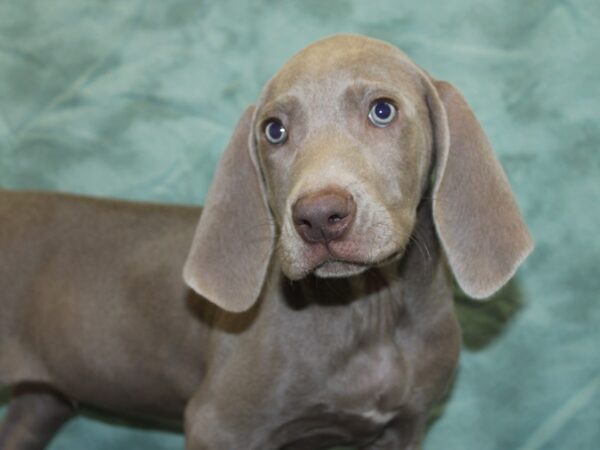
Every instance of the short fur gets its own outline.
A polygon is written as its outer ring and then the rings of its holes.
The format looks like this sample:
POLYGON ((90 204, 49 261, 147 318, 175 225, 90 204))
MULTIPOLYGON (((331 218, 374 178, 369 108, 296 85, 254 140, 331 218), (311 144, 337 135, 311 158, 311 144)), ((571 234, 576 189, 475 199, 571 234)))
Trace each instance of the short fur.
POLYGON ((336 445, 353 445, 372 450, 418 450, 430 407, 446 392, 458 358, 460 334, 454 312, 449 267, 466 293, 477 298, 489 296, 506 282, 533 247, 504 174, 479 123, 461 94, 448 83, 436 81, 390 44, 360 36, 342 35, 321 40, 296 55, 266 86, 258 102, 244 113, 224 154, 195 232, 200 209, 109 201, 54 194, 0 191, 0 279, 2 311, 0 318, 0 384, 17 386, 0 434, 0 449, 41 449, 81 401, 115 411, 176 418, 184 412, 187 450, 323 449, 336 445), (316 246, 303 241, 292 224, 291 209, 298 199, 325 189, 344 190, 356 203, 355 221, 342 239, 316 246), (388 128, 376 128, 366 119, 372 103, 382 97, 396 105, 399 114, 388 128), (264 124, 276 116, 290 132, 286 143, 273 147, 264 137, 264 124), (183 275, 192 292, 180 280, 180 273, 191 243, 183 275))

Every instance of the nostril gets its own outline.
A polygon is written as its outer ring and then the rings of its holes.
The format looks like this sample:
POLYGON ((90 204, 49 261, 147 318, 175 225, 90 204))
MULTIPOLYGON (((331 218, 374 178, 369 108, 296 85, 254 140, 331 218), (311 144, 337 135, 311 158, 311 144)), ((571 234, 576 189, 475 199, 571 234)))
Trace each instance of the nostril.
POLYGON ((328 223, 331 224, 335 224, 341 221, 344 217, 338 214, 333 214, 335 215, 331 215, 328 219, 328 223))

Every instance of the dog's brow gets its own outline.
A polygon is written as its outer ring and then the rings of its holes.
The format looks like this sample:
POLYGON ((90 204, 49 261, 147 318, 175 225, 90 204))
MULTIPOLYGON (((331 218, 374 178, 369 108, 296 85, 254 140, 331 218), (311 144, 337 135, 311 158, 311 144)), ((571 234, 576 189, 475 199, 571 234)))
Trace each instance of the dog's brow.
POLYGON ((300 101, 296 96, 291 95, 287 94, 276 98, 276 99, 269 101, 261 108, 260 115, 260 119, 263 120, 267 118, 275 116, 284 115, 288 116, 292 114, 293 110, 299 105, 300 101))
POLYGON ((409 97, 403 91, 393 84, 379 81, 363 80, 357 80, 344 90, 343 94, 343 98, 351 99, 359 103, 366 99, 373 101, 378 98, 387 98, 398 101, 398 106, 401 107, 407 115, 411 116, 415 114, 415 109, 409 97))
POLYGON ((357 93, 364 95, 368 95, 374 92, 389 92, 390 95, 402 97, 402 92, 394 84, 386 82, 366 80, 357 80, 352 83, 346 90, 346 92, 350 92, 357 93))

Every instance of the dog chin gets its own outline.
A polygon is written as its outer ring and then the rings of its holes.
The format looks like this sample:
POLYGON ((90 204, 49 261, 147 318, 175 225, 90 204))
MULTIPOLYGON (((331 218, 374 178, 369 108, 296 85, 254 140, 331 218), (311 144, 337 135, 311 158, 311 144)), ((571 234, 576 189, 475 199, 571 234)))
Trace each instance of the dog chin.
POLYGON ((357 275, 365 271, 369 267, 365 265, 360 265, 339 261, 328 261, 317 267, 313 272, 317 277, 324 278, 334 278, 349 277, 357 275))

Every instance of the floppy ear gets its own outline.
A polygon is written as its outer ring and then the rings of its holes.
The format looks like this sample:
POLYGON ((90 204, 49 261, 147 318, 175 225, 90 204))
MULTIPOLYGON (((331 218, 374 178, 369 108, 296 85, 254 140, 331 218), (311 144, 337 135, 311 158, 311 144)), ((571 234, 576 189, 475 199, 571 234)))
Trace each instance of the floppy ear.
POLYGON ((249 309, 260 295, 274 245, 274 226, 266 200, 262 179, 255 157, 252 153, 252 128, 254 107, 249 107, 242 116, 227 147, 224 151, 206 200, 183 272, 185 282, 198 293, 225 310, 239 312, 249 309))
POLYGON ((433 197, 433 216, 438 235, 458 283, 467 295, 476 298, 484 298, 490 296, 506 283, 533 248, 533 242, 522 218, 505 174, 494 154, 491 146, 481 126, 461 93, 449 83, 434 80, 430 101, 434 132, 435 150, 435 181, 433 197))

